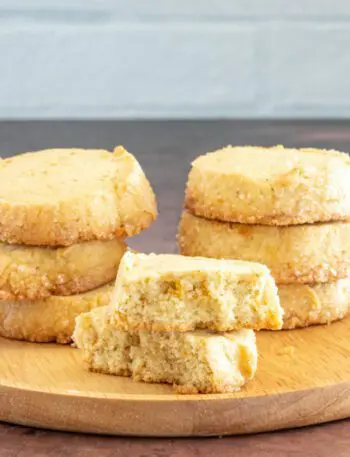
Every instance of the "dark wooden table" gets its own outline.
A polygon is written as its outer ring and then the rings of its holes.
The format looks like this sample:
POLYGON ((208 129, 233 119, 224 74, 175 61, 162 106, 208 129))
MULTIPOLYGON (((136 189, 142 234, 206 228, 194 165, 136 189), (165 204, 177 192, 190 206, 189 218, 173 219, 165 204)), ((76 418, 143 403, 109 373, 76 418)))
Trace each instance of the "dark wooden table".
MULTIPOLYGON (((131 246, 147 252, 174 252, 176 248, 175 235, 182 204, 183 192, 191 160, 199 154, 229 144, 256 144, 263 145, 284 144, 290 146, 313 146, 350 151, 350 121, 284 121, 280 122, 260 121, 150 122, 116 122, 112 121, 84 122, 0 122, 0 150, 2 156, 43 148, 76 146, 110 148, 120 143, 137 156, 153 185, 158 197, 160 215, 158 220, 149 230, 132 240, 131 246)), ((123 456, 138 457, 222 456, 267 457, 274 456, 335 457, 350 456, 350 420, 296 430, 250 436, 200 439, 151 439, 91 436, 38 430, 0 423, 0 457, 48 456, 53 457, 123 456)))

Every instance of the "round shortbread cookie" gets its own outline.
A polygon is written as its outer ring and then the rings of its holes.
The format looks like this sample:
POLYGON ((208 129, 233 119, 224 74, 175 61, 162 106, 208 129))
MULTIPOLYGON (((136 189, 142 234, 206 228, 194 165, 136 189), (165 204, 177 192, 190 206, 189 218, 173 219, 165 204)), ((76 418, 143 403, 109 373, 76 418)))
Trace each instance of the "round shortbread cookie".
POLYGON ((350 308, 350 279, 348 278, 328 283, 312 285, 279 285, 279 293, 281 304, 284 309, 284 320, 283 329, 292 329, 300 327, 305 327, 317 324, 327 324, 333 321, 344 318, 348 313, 350 308))
POLYGON ((117 147, 113 153, 101 150, 67 149, 56 149, 27 153, 0 161, 0 240, 9 243, 36 245, 69 245, 83 241, 100 240, 107 240, 136 234, 149 226, 156 216, 156 202, 152 189, 138 161, 122 147, 117 147))
POLYGON ((337 220, 346 220, 350 218, 350 160, 347 154, 334 151, 311 149, 289 149, 279 146, 267 148, 250 146, 242 147, 229 147, 198 157, 193 163, 189 174, 185 198, 185 207, 198 216, 232 222, 272 225, 289 225, 337 220))
POLYGON ((57 296, 35 301, 0 301, 0 336, 8 338, 33 342, 55 342, 63 344, 70 343, 75 326, 75 318, 82 313, 87 312, 95 308, 108 305, 113 288, 113 284, 109 284, 105 286, 83 294, 67 296, 57 296))
POLYGON ((120 261, 127 248, 125 243, 121 238, 109 241, 94 241, 77 244, 67 247, 37 247, 0 243, 0 300, 20 300, 27 299, 32 300, 44 298, 54 295, 74 295, 94 289, 115 279, 120 261))
POLYGON ((268 266, 277 284, 300 283, 323 283, 350 276, 350 222, 337 222, 292 226, 265 226, 219 222, 194 216, 187 211, 184 211, 180 222, 178 237, 178 242, 181 254, 191 256, 201 256, 217 258, 236 259, 259 262, 268 266))

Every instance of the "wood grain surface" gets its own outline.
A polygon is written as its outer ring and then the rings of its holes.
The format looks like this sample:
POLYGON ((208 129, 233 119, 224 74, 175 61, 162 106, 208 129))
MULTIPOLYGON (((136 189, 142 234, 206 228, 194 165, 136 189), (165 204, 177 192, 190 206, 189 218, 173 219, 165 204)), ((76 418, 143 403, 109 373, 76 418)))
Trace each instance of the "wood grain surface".
MULTIPOLYGON (((60 146, 102 147, 110 148, 116 144, 123 144, 138 157, 157 193, 159 203, 160 217, 151 229, 132 240, 132 246, 140 250, 160 252, 174 252, 176 228, 182 204, 184 187, 191 160, 201 153, 228 144, 259 144, 264 145, 283 144, 291 146, 310 146, 350 150, 350 121, 279 121, 259 121, 151 122, 119 122, 109 121, 71 122, 0 122, 0 143, 2 156, 40 148, 60 146)), ((167 456, 198 455, 293 456, 301 454, 305 456, 327 456, 331 454, 335 456, 349 455, 350 441, 350 421, 342 421, 321 426, 268 434, 218 439, 198 439, 160 440, 93 436, 44 431, 4 424, 0 426, 0 457, 47 455, 55 457, 68 454, 72 456, 105 455, 167 456)), ((314 368, 318 369, 318 361, 314 360, 314 368)))
POLYGON ((25 343, 0 339, 0 420, 27 425, 70 431, 124 435, 166 437, 241 434, 302 426, 350 417, 350 364, 348 360, 350 352, 350 317, 328 326, 318 326, 300 330, 257 333, 259 363, 256 377, 239 392, 234 394, 206 395, 178 395, 167 385, 135 382, 128 378, 91 373, 84 370, 80 351, 67 346, 25 343))

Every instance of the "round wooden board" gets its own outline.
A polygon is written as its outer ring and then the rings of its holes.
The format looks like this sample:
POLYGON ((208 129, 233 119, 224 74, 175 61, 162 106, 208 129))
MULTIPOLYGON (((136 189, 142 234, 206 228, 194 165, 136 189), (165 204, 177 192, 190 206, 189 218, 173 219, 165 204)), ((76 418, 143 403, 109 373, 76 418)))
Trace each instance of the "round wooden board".
POLYGON ((26 425, 72 431, 112 434, 155 436, 194 436, 239 434, 302 426, 350 417, 350 318, 338 323, 301 330, 277 332, 259 332, 258 337, 260 356, 257 377, 238 394, 202 395, 176 395, 170 386, 137 383, 128 378, 116 377, 86 372, 83 368, 79 351, 72 348, 46 344, 38 345, 0 339, 0 420, 26 425))

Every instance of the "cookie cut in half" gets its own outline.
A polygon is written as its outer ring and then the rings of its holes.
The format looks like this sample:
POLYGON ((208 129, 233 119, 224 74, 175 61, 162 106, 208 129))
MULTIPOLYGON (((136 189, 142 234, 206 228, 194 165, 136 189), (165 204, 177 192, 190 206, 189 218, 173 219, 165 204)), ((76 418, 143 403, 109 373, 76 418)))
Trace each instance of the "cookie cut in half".
POLYGON ((336 281, 323 284, 307 285, 308 284, 291 285, 279 285, 279 293, 281 304, 284 309, 284 319, 283 328, 287 329, 291 329, 319 324, 326 324, 343 318, 348 314, 350 307, 350 279, 347 278, 336 281))
POLYGON ((47 299, 31 301, 27 300, 19 301, 0 301, 0 335, 7 338, 35 342, 55 342, 63 344, 70 343, 72 334, 74 330, 76 317, 97 307, 108 305, 114 285, 110 284, 83 294, 67 296, 53 296, 47 299))
POLYGON ((350 222, 337 222, 317 224, 308 224, 292 226, 268 226, 221 222, 194 216, 185 210, 182 215, 178 236, 178 242, 181 254, 191 256, 202 256, 215 258, 238 259, 249 261, 255 261, 267 265, 277 284, 327 282, 350 276, 350 222))
POLYGON ((83 241, 100 240, 109 240, 119 237, 130 236, 138 233, 149 226, 156 216, 156 206, 155 197, 141 167, 135 157, 119 146, 113 153, 104 150, 60 149, 45 150, 23 154, 0 161, 0 240, 9 243, 36 245, 69 245, 83 241))
POLYGON ((66 247, 39 247, 20 245, 12 245, 0 242, 0 300, 20 300, 27 299, 32 300, 46 298, 52 295, 74 295, 94 289, 110 282, 115 279, 120 261, 127 247, 122 238, 109 241, 94 241, 77 244, 66 247))
POLYGON ((342 220, 350 220, 350 160, 347 154, 331 150, 305 149, 291 149, 278 146, 268 148, 253 146, 229 146, 220 150, 198 157, 193 163, 188 179, 185 200, 185 207, 198 216, 225 221, 252 224, 279 225, 290 225, 323 221, 342 220))
POLYGON ((187 331, 199 329, 209 329, 219 331, 229 331, 243 328, 256 329, 278 329, 282 327, 283 311, 279 303, 276 285, 267 267, 256 263, 228 260, 221 260, 165 254, 157 255, 138 254, 127 252, 121 260, 111 304, 117 325, 126 330, 133 329, 144 329, 156 331, 187 331))
POLYGON ((116 329, 109 315, 109 307, 103 307, 77 317, 77 323, 73 338, 78 348, 83 349, 83 358, 89 370, 104 373, 125 376, 132 376, 134 380, 148 382, 173 384, 177 391, 184 394, 201 393, 219 393, 236 391, 252 378, 256 372, 258 356, 254 332, 250 330, 243 330, 219 334, 203 330, 199 331, 180 333, 154 333, 144 330, 137 332, 129 332, 116 329))

